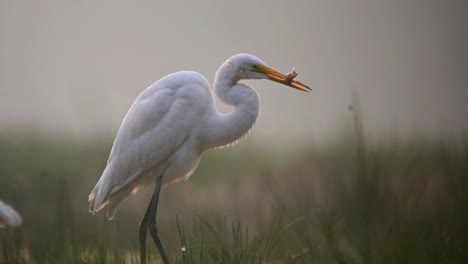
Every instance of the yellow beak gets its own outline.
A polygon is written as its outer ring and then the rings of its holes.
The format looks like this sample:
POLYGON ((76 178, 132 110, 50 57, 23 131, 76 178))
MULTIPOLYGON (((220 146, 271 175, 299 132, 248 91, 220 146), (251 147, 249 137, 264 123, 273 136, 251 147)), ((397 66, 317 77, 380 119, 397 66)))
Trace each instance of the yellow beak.
POLYGON ((258 71, 263 73, 267 75, 269 80, 280 83, 287 86, 294 88, 298 90, 306 92, 310 92, 312 90, 308 86, 301 82, 294 79, 289 79, 287 75, 269 67, 262 65, 257 65, 257 67, 258 71))

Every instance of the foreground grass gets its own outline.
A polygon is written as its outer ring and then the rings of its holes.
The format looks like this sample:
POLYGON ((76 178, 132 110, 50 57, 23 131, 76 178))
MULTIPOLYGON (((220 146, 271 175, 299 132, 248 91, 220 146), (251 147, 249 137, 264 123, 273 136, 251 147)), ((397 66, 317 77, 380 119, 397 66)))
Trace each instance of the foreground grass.
MULTIPOLYGON (((430 141, 416 140, 372 145, 353 136, 340 138, 334 144, 318 149, 311 146, 301 159, 293 162, 280 172, 268 166, 271 162, 256 159, 258 153, 229 151, 207 155, 193 180, 163 189, 157 222, 164 243, 173 263, 468 263, 468 257, 468 149, 468 142, 430 141), (241 177, 232 177, 233 173, 241 177)), ((111 142, 84 142, 66 145, 38 138, 0 137, 0 198, 15 206, 23 215, 25 225, 15 230, 0 230, 0 263, 139 263, 137 229, 148 199, 148 193, 143 193, 125 201, 115 221, 107 222, 102 215, 92 216, 87 212, 86 197, 104 166, 111 142)), ((150 242, 151 263, 159 263, 157 249, 150 242)))

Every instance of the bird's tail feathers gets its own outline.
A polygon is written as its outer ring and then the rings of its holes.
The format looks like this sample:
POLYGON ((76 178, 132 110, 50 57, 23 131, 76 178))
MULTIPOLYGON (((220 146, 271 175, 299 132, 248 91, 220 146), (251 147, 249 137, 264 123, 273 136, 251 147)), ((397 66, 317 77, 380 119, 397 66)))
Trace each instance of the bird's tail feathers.
POLYGON ((106 206, 109 202, 108 196, 109 190, 104 190, 109 188, 102 188, 106 186, 101 186, 101 182, 104 177, 101 177, 101 178, 96 185, 88 197, 89 205, 89 212, 93 214, 93 215, 106 206))

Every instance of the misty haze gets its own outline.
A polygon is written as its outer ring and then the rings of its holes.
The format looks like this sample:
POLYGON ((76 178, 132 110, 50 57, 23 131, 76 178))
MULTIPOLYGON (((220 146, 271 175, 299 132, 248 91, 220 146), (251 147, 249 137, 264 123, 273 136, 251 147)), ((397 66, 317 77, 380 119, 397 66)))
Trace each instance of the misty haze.
MULTIPOLYGON (((468 0, 390 0, 214 1, 60 1, 0 1, 0 263, 141 263, 141 248, 146 248, 150 263, 166 263, 151 239, 139 239, 139 226, 144 221, 149 229, 152 220, 142 221, 162 177, 149 178, 150 188, 126 189, 128 196, 120 205, 113 221, 107 221, 104 210, 97 212, 109 191, 94 205, 106 167, 113 165, 108 159, 123 118, 141 92, 164 76, 182 70, 198 71, 212 84, 218 67, 230 56, 240 53, 253 54, 281 73, 288 73, 294 66, 298 74, 297 79, 312 88, 310 94, 291 89, 284 74, 279 80, 283 85, 265 80, 244 81, 259 94, 260 114, 248 136, 234 146, 206 151, 195 170, 200 150, 185 141, 181 143, 195 156, 183 155, 176 169, 194 174, 188 179, 161 189, 157 215, 158 232, 170 263, 468 263, 468 0), (138 247, 146 240, 148 247, 138 247)), ((117 151, 116 177, 109 176, 106 186, 113 190, 130 175, 139 175, 125 183, 141 180, 148 166, 152 169, 171 159, 146 160, 165 151, 164 145, 183 133, 200 140, 190 111, 194 105, 174 122, 187 128, 139 140, 155 122, 152 118, 127 127, 117 151), (122 143, 138 142, 137 147, 131 148, 122 143)), ((251 127, 232 121, 228 129, 212 126, 214 122, 204 127, 208 134, 228 137, 230 131, 238 137, 251 127)), ((215 96, 215 106, 223 113, 234 111, 215 96)), ((164 110, 164 104, 157 104, 154 117, 164 110)), ((262 77, 272 80, 264 68, 262 77)))

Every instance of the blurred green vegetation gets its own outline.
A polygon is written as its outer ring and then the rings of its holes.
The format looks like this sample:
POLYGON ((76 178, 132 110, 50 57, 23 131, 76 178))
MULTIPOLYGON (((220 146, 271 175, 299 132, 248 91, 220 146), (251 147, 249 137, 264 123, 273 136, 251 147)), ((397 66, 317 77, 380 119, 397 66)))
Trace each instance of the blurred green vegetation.
MULTIPOLYGON (((158 218, 159 233, 174 263, 468 263, 468 140, 463 141, 414 139, 401 141, 366 142, 358 126, 355 133, 350 133, 325 146, 309 146, 305 152, 293 158, 244 146, 207 152, 197 171, 189 181, 172 185, 162 190, 158 218)), ((87 196, 97 181, 105 165, 112 143, 111 139, 98 139, 83 141, 56 140, 39 136, 1 135, 0 140, 0 199, 14 206, 23 215, 24 225, 16 230, 0 230, 0 263, 138 263, 138 225, 149 200, 150 188, 124 201, 114 221, 108 222, 101 213, 93 216, 87 212, 87 196)), ((149 243, 152 263, 158 263, 158 253, 153 244, 149 243)))

